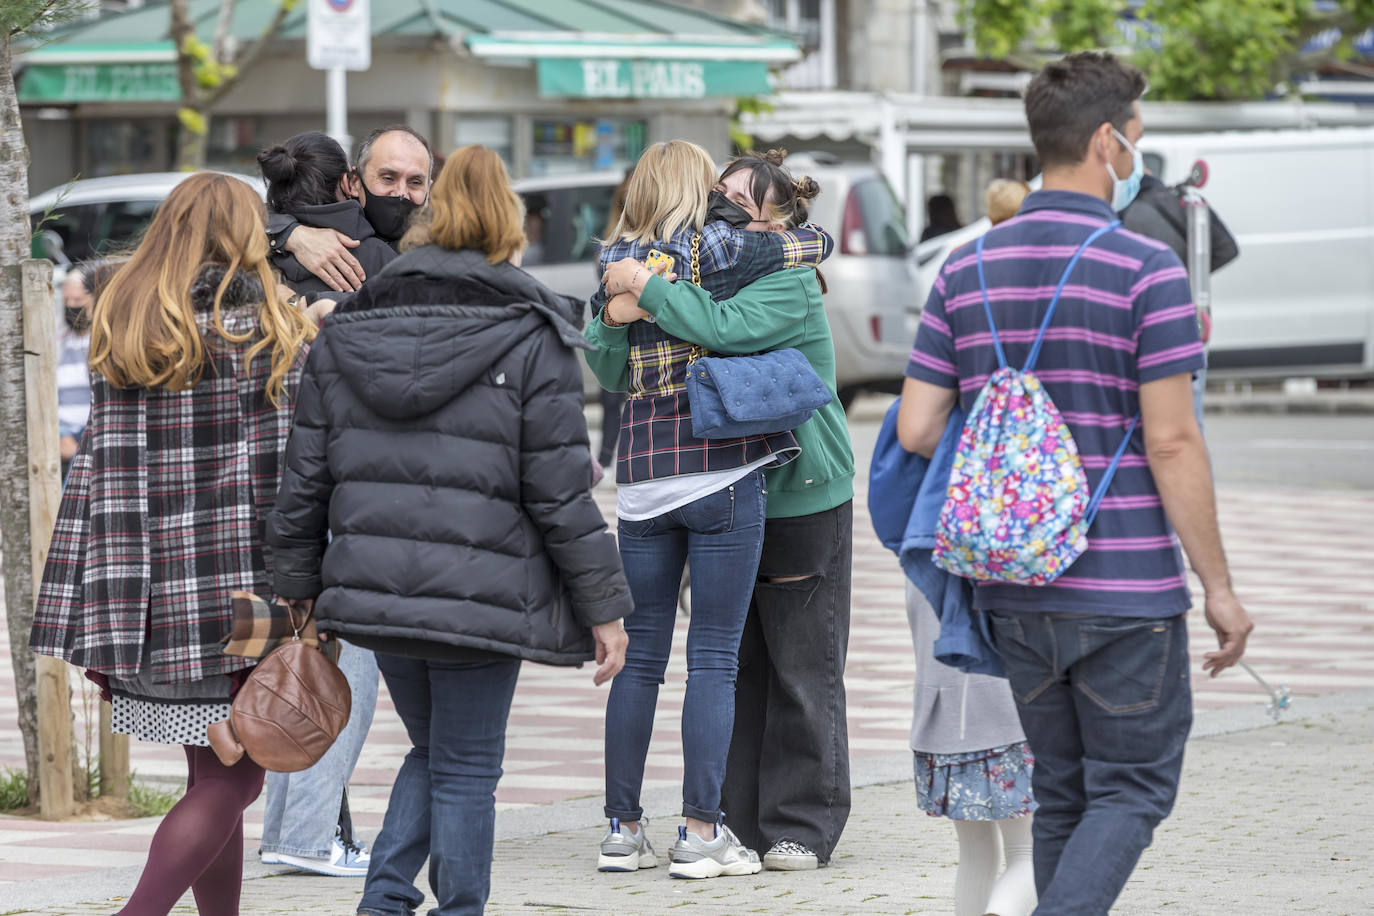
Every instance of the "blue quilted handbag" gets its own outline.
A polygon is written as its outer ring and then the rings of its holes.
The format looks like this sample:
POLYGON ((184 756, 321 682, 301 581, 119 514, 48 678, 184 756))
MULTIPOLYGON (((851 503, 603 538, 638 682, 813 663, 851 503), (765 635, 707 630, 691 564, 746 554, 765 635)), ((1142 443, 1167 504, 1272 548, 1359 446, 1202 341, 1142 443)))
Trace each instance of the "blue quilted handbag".
POLYGON ((688 365, 686 387, 691 409, 693 434, 700 439, 717 439, 776 433, 792 430, 808 420, 814 411, 829 403, 834 397, 804 355, 796 348, 784 348, 752 356, 698 357, 688 365))

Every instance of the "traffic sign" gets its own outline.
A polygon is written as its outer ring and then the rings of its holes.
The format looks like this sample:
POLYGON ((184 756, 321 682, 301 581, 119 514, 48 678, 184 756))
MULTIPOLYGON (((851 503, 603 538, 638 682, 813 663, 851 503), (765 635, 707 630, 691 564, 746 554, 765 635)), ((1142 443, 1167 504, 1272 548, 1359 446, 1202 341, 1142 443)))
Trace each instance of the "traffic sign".
POLYGON ((369 0, 308 0, 307 39, 307 54, 309 67, 326 70, 339 68, 347 70, 364 71, 370 68, 371 37, 369 0))

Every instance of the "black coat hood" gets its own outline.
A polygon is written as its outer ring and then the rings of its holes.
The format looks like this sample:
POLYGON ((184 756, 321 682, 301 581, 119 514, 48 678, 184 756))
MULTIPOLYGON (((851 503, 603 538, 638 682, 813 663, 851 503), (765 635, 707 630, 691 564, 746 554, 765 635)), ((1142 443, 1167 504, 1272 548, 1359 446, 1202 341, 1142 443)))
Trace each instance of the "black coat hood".
POLYGON ((591 345, 570 320, 579 303, 551 291, 521 269, 508 263, 490 264, 482 253, 467 249, 455 252, 429 245, 400 256, 345 303, 325 322, 330 341, 344 368, 344 378, 360 399, 380 415, 395 419, 426 415, 459 395, 538 328, 551 324, 566 346, 589 349, 591 345))

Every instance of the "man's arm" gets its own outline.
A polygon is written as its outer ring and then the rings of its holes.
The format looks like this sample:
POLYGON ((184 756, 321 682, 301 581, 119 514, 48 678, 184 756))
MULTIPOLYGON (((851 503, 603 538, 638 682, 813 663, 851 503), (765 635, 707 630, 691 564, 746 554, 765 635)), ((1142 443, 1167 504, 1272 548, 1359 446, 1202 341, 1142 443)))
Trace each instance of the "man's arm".
POLYGON ((941 440, 951 412, 958 399, 958 390, 909 377, 904 381, 897 421, 898 440, 905 450, 930 459, 941 440))
POLYGON ((360 242, 334 230, 302 226, 290 215, 268 211, 267 220, 267 232, 270 249, 274 252, 286 251, 295 256, 300 264, 337 292, 356 291, 367 277, 361 265, 348 249, 358 247, 360 242))
POLYGON ((1194 414, 1190 373, 1182 373, 1142 384, 1139 393, 1147 459, 1164 508, 1204 589, 1206 621, 1217 634, 1219 649, 1205 654, 1204 667, 1213 677, 1239 660, 1254 624, 1234 594, 1219 530, 1211 471, 1204 440, 1194 414))

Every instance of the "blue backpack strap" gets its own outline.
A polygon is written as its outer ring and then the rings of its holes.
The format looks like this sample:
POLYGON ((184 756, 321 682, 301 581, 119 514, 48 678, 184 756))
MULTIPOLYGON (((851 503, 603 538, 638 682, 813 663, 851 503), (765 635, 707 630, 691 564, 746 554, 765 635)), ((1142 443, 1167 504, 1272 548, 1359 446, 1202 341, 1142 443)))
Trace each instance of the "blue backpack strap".
MULTIPOLYGON (((1022 371, 1032 372, 1038 360, 1044 336, 1050 324, 1063 291, 1074 268, 1083 254, 1097 239, 1119 227, 1122 223, 1118 220, 1101 227, 1090 234, 1070 259, 1059 281, 1058 286, 1048 307, 1046 314, 1022 371)), ((981 271, 981 245, 980 248, 980 282, 982 278, 981 271)), ((984 290, 985 306, 987 299, 986 288, 984 290)), ((1000 365, 1005 365, 1004 360, 1000 365)))
POLYGON ((1085 531, 1091 527, 1120 462, 1141 419, 1141 415, 1137 414, 1131 421, 1122 440, 1090 499, 1085 512, 1085 531))
POLYGON ((985 236, 978 236, 976 244, 976 259, 977 271, 985 314, 991 334, 999 368, 1008 367, 1004 351, 999 339, 990 304, 984 269, 983 255, 985 236))

